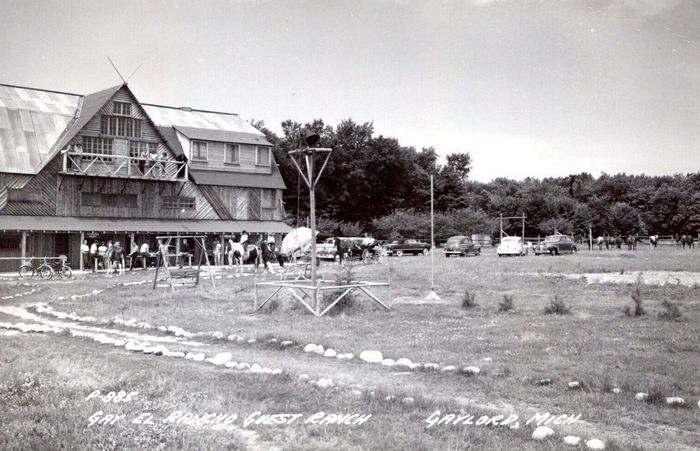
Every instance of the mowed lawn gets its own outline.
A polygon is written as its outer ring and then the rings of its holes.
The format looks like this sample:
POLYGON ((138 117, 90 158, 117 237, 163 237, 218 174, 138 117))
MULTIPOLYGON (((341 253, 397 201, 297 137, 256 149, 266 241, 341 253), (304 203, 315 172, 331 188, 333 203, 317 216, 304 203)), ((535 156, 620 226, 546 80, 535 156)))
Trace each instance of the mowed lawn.
MULTIPOLYGON (((55 310, 102 318, 134 319, 160 326, 176 325, 192 332, 220 332, 248 337, 289 339, 301 344, 314 343, 357 355, 363 350, 379 350, 389 359, 408 358, 415 362, 480 367, 479 377, 420 373, 414 378, 394 378, 402 390, 428 398, 443 397, 469 400, 479 405, 508 409, 577 413, 609 442, 663 449, 670 445, 700 446, 697 400, 700 396, 700 287, 594 284, 581 280, 536 274, 623 273, 633 271, 700 271, 700 262, 695 251, 668 248, 642 249, 635 251, 596 251, 553 257, 497 258, 490 249, 478 257, 446 259, 439 251, 435 256, 435 288, 441 300, 423 301, 430 289, 430 256, 391 258, 386 265, 353 266, 352 273, 357 280, 391 281, 391 290, 376 290, 382 299, 391 296, 391 311, 380 310, 368 298, 356 295, 351 306, 332 316, 314 318, 286 294, 258 313, 253 311, 253 283, 270 277, 225 278, 232 271, 222 271, 214 289, 206 279, 196 289, 154 290, 148 285, 114 286, 118 283, 151 278, 154 272, 136 272, 120 278, 89 275, 72 283, 34 284, 43 290, 30 298, 48 301, 55 310), (624 315, 623 307, 633 305, 630 295, 638 286, 647 315, 635 318, 624 315), (678 322, 659 319, 664 299, 676 304, 683 316, 678 322), (568 315, 544 315, 544 310, 555 296, 572 310, 568 315), (685 409, 668 408, 663 402, 664 396, 682 396, 692 405, 685 409), (649 392, 662 403, 646 403, 633 400, 636 392, 649 392), (505 295, 512 297, 515 308, 508 312, 498 312, 505 295), (476 307, 462 308, 465 290, 476 296, 476 307), (109 288, 98 295, 72 300, 69 296, 109 288), (567 383, 578 380, 585 390, 568 390, 567 383), (533 385, 539 379, 551 379, 551 386, 533 385), (609 393, 619 387, 622 394, 609 393)), ((279 361, 310 358, 298 349, 286 351, 279 361)), ((328 263, 321 270, 329 278, 336 277, 337 267, 328 263)), ((347 364, 349 376, 363 372, 363 365, 347 364)), ((385 384, 394 377, 391 368, 386 368, 385 384)))

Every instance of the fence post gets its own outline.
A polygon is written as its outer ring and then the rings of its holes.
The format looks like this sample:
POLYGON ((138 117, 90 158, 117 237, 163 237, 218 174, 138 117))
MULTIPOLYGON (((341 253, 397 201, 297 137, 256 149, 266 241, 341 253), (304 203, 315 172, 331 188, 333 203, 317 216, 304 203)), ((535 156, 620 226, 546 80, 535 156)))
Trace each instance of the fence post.
POLYGON ((22 233, 21 248, 22 260, 22 264, 23 264, 26 257, 27 234, 27 233, 28 232, 24 231, 22 233))

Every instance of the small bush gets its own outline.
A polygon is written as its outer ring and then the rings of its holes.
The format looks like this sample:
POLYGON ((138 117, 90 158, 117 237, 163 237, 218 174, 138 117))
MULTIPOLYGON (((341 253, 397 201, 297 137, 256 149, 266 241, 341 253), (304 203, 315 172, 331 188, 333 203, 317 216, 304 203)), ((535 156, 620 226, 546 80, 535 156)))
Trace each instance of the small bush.
POLYGON ((462 309, 466 309, 477 306, 476 299, 476 294, 474 293, 470 293, 468 289, 466 289, 462 301, 462 309))
POLYGON ((549 306, 545 307, 544 314, 555 314, 562 315, 570 313, 570 308, 566 305, 564 301, 560 299, 556 294, 551 302, 549 306))
MULTIPOLYGON (((328 313, 330 315, 336 315, 349 310, 355 305, 353 292, 351 292, 344 296, 328 313)), ((347 265, 349 266, 338 267, 335 277, 335 285, 346 285, 352 283, 353 279, 353 265, 347 265)), ((323 292, 323 300, 326 305, 328 305, 332 302, 346 290, 343 289, 336 290, 323 292)))
POLYGON ((633 307, 631 309, 629 306, 625 307, 624 312, 627 316, 632 316, 637 317, 645 315, 646 313, 642 305, 642 300, 639 288, 638 286, 631 294, 631 297, 634 303, 633 307))
POLYGON ((514 305, 513 296, 511 295, 504 295, 503 297, 503 301, 499 303, 499 307, 498 311, 501 312, 506 312, 510 311, 514 309, 514 305))
POLYGON ((682 315, 678 306, 667 299, 662 302, 663 311, 658 314, 659 318, 664 320, 673 321, 679 321, 682 319, 682 315))

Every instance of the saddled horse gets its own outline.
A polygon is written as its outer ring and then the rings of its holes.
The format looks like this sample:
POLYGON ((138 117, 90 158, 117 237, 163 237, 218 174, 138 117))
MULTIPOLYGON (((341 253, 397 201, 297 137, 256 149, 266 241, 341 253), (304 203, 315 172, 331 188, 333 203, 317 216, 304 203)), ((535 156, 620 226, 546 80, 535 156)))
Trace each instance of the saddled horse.
POLYGON ((685 234, 680 237, 679 237, 678 241, 682 246, 685 250, 686 245, 687 245, 689 249, 694 248, 694 237, 689 234, 685 234))
POLYGON ((626 238, 627 249, 630 250, 636 250, 637 243, 637 239, 636 235, 628 235, 627 240, 626 238))

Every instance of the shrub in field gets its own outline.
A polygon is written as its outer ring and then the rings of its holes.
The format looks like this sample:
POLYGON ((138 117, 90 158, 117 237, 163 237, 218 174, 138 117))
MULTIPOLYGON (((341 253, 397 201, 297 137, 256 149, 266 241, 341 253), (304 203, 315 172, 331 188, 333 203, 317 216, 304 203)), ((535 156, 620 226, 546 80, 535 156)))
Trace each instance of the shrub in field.
POLYGON ((477 306, 476 299, 476 294, 474 293, 470 293, 468 289, 466 289, 462 301, 462 309, 466 309, 477 306))
POLYGON ((667 299, 665 299, 662 304, 663 309, 658 315, 660 319, 671 321, 679 321, 682 319, 682 315, 678 306, 667 299))
POLYGON ((511 295, 504 295, 503 297, 503 301, 499 303, 499 307, 498 311, 501 312, 506 312, 510 311, 514 309, 514 305, 513 296, 511 295))
POLYGON ((624 312, 627 316, 632 316, 637 317, 645 315, 646 313, 642 305, 642 300, 639 288, 638 286, 631 294, 631 297, 634 303, 633 307, 631 309, 629 306, 625 307, 624 312))
MULTIPOLYGON (((353 273, 353 265, 348 265, 346 266, 338 267, 334 280, 336 285, 345 285, 350 284, 354 280, 353 273)), ((353 293, 352 292, 345 295, 327 314, 335 315, 350 310, 355 305, 353 293)), ((323 291, 323 300, 325 305, 328 305, 332 302, 346 290, 343 289, 336 290, 323 291)))
POLYGON ((556 314, 561 315, 570 313, 570 308, 566 305, 564 301, 560 299, 556 294, 551 302, 549 306, 545 307, 544 314, 556 314))

